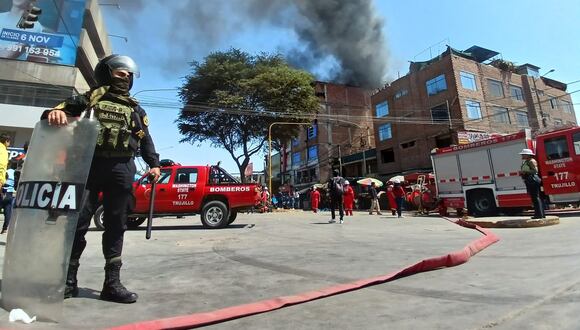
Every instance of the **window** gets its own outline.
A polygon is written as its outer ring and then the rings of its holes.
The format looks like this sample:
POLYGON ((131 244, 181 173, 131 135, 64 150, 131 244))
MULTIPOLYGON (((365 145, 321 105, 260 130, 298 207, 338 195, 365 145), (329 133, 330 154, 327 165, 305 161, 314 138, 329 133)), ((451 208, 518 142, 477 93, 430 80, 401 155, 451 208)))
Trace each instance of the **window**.
POLYGON ((426 82, 426 86, 428 95, 434 95, 440 92, 447 90, 446 82, 444 73, 426 82))
POLYGON ((475 91, 476 90, 477 90, 475 78, 475 75, 471 73, 460 71, 460 77, 461 83, 463 88, 475 91))
POLYGON ((503 84, 499 81, 488 79, 488 84, 490 92, 491 95, 495 97, 502 98, 504 97, 503 84))
POLYGON ((518 127, 529 127, 528 116, 527 112, 519 111, 515 111, 516 120, 518 127))
MULTIPOLYGON (((169 183, 171 176, 172 170, 170 169, 162 169, 161 172, 160 177, 157 183, 160 184, 165 184, 169 183)), ((149 180, 149 176, 148 175, 144 177, 143 178, 140 184, 145 185, 150 184, 149 180)))
POLYGON ((295 147, 299 145, 300 143, 299 139, 297 138, 293 138, 292 141, 292 146, 295 147))
POLYGON ((520 101, 524 101, 523 93, 522 88, 518 86, 510 85, 510 94, 512 99, 520 101))
POLYGON ((316 124, 307 128, 307 139, 309 140, 314 139, 317 135, 317 126, 316 124))
POLYGON ((388 148, 390 149, 381 150, 381 157, 382 163, 390 163, 395 162, 395 156, 394 151, 392 148, 388 148))
POLYGON ((194 168, 182 168, 177 170, 176 176, 174 180, 174 183, 180 183, 178 184, 189 183, 195 183, 197 182, 198 170, 194 168))
POLYGON ((318 146, 316 145, 314 146, 310 146, 308 149, 308 160, 314 160, 318 158, 318 146))
POLYGON ((380 141, 385 141, 383 140, 391 139, 392 137, 391 123, 387 123, 382 125, 379 127, 379 137, 380 141))
POLYGON ((492 120, 497 123, 510 123, 509 114, 508 115, 508 110, 507 108, 499 107, 494 106, 493 108, 492 106, 493 115, 492 120))
POLYGON ((221 168, 216 166, 212 166, 210 170, 210 182, 213 184, 221 184, 240 183, 236 179, 231 176, 231 175, 221 168))
POLYGON ((398 99, 404 96, 408 95, 408 90, 406 89, 400 89, 402 90, 398 90, 395 94, 394 98, 397 99, 398 99))
POLYGON ((433 122, 445 122, 449 121, 449 112, 446 104, 442 104, 435 107, 431 108, 431 113, 433 122))
POLYGON ((388 102, 386 101, 376 105, 376 116, 379 117, 383 117, 388 115, 389 113, 389 109, 388 102))
POLYGON ((401 148, 403 149, 407 149, 415 146, 416 145, 416 141, 414 140, 412 141, 411 141, 404 143, 401 144, 401 148))
POLYGON ((482 118, 481 113, 481 107, 479 102, 474 101, 470 100, 466 100, 466 105, 468 117, 470 119, 480 119, 482 118))
POLYGON ((558 107, 558 99, 553 96, 549 96, 550 98, 549 100, 551 109, 557 109, 558 107))
POLYGON ((580 155, 580 133, 575 133, 573 136, 573 142, 575 153, 576 155, 580 155))
POLYGON ((301 157, 300 152, 296 152, 292 154, 292 165, 294 166, 298 166, 301 162, 301 157))
POLYGON ((544 141, 545 152, 548 160, 560 159, 570 157, 567 140, 565 136, 558 136, 560 137, 550 138, 544 141))
POLYGON ((573 113, 573 111, 572 104, 570 102, 562 100, 560 100, 560 104, 562 108, 563 111, 567 113, 573 113))

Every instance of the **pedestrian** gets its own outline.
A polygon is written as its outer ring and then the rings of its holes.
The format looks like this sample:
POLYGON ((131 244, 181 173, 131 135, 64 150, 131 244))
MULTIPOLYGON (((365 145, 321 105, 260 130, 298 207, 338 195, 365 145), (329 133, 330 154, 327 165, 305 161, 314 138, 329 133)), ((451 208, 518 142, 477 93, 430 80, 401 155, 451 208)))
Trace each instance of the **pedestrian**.
POLYGON ((314 213, 317 213, 318 211, 319 204, 321 200, 320 192, 318 191, 316 187, 313 186, 312 188, 311 197, 311 208, 314 213))
POLYGON ((544 207, 540 196, 541 180, 538 174, 538 166, 537 161, 533 158, 534 152, 530 149, 523 149, 520 154, 522 158, 521 175, 526 187, 527 192, 532 201, 534 209, 534 215, 531 219, 540 219, 545 218, 544 207))
POLYGON ((79 216, 66 281, 65 298, 78 297, 77 275, 79 260, 86 245, 85 235, 90 225, 91 218, 99 204, 99 193, 102 192, 102 201, 104 208, 103 220, 105 229, 102 238, 102 248, 105 260, 105 278, 100 297, 103 300, 121 303, 134 303, 139 296, 125 288, 120 282, 121 258, 127 219, 127 211, 132 191, 132 185, 136 169, 134 161, 135 152, 140 149, 141 156, 150 167, 151 182, 157 181, 160 175, 159 158, 148 130, 149 122, 147 115, 136 100, 130 96, 133 79, 139 73, 136 63, 128 56, 111 55, 104 58, 96 65, 94 74, 98 85, 85 94, 72 97, 44 113, 42 119, 48 119, 49 124, 55 126, 67 126, 67 116, 80 117, 89 107, 100 124, 99 136, 108 136, 108 139, 98 139, 87 182, 84 203, 79 216), (114 134, 110 132, 127 132, 127 134, 114 134))
POLYGON ((2 188, 2 195, 0 198, 0 206, 3 210, 4 220, 3 226, 0 234, 5 234, 8 228, 11 219, 12 209, 14 204, 15 182, 15 171, 16 163, 12 163, 11 168, 6 171, 6 181, 2 188))
POLYGON ((353 209, 355 197, 355 193, 348 180, 347 179, 344 183, 345 187, 344 192, 344 205, 345 215, 349 216, 347 215, 353 216, 353 209))
POLYGON ((13 159, 13 160, 16 164, 15 172, 14 177, 14 184, 15 190, 18 186, 23 167, 26 159, 26 155, 28 150, 29 143, 30 142, 26 141, 23 146, 23 153, 20 154, 13 159))
POLYGON ((333 170, 333 177, 329 179, 328 184, 328 189, 330 201, 331 216, 331 220, 329 220, 329 223, 335 223, 335 210, 338 209, 339 213, 339 223, 342 224, 343 223, 344 213, 343 204, 344 184, 345 180, 340 176, 338 170, 333 170))
POLYGON ((389 206, 391 210, 393 216, 397 215, 396 214, 396 202, 394 192, 393 193, 394 188, 393 184, 389 184, 387 188, 387 194, 389 206))
POLYGON ((371 184, 369 188, 369 195, 371 199, 371 206, 369 210, 369 216, 370 214, 371 216, 376 209, 377 215, 382 215, 380 208, 379 201, 379 197, 376 189, 376 185, 375 182, 371 182, 371 184))
POLYGON ((396 179, 394 181, 393 193, 395 197, 397 212, 398 218, 403 218, 402 213, 402 207, 404 202, 405 196, 405 192, 401 185, 401 184, 400 180, 396 179))
POLYGON ((9 157, 7 148, 11 145, 11 138, 8 134, 2 133, 0 136, 0 187, 2 187, 6 181, 6 172, 8 168, 8 163, 9 157))

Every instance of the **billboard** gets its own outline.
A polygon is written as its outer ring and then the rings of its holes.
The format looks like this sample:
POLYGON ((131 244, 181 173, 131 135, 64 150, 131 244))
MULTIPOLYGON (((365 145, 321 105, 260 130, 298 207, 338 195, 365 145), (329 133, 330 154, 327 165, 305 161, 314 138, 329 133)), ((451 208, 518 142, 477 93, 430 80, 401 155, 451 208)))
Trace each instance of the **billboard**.
POLYGON ((77 48, 84 15, 86 0, 0 0, 0 58, 12 59, 16 60, 75 66, 77 48), (32 5, 41 9, 41 13, 33 28, 27 29, 22 29, 17 26, 22 16, 32 5))

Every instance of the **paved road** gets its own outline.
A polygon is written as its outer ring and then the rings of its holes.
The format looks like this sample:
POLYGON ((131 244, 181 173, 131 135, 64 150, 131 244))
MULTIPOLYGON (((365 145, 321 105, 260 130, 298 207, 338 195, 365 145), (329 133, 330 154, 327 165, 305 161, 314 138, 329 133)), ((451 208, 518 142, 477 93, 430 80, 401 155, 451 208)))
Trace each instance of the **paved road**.
MULTIPOLYGON (((232 227, 221 230, 203 230, 198 217, 158 219, 151 240, 146 242, 143 229, 127 232, 125 245, 123 283, 140 294, 140 302, 130 305, 113 304, 97 300, 103 277, 103 263, 100 247, 100 231, 91 231, 88 235, 89 244, 81 262, 79 277, 82 297, 64 301, 64 319, 60 324, 38 323, 24 327, 32 329, 56 329, 101 328, 133 322, 207 311, 285 295, 290 295, 388 273, 423 259, 453 252, 481 235, 436 217, 408 217, 402 220, 357 213, 343 224, 327 224, 329 213, 316 214, 296 211, 284 213, 240 215, 232 227)), ((562 216, 560 225, 548 227, 524 229, 491 229, 502 239, 461 266, 414 275, 391 282, 344 294, 208 327, 212 329, 525 329, 578 329, 580 298, 580 217, 562 216)), ((6 311, 0 311, 0 327, 9 327, 6 311)), ((0 240, 0 255, 4 252, 4 235, 0 240)))

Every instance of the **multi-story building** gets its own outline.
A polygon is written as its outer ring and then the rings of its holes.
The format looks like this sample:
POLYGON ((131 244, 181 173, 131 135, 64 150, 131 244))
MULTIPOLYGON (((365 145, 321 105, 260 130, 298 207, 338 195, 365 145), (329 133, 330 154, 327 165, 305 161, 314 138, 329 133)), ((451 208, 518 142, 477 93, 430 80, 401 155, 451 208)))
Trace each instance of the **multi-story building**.
MULTIPOLYGON (((111 53, 111 47, 97 0, 59 0, 55 1, 39 1, 35 4, 43 10, 33 29, 21 29, 16 26, 16 21, 7 18, 8 12, 1 13, 0 26, 0 132, 11 134, 14 146, 19 147, 29 140, 33 129, 43 111, 57 104, 70 96, 86 92, 91 86, 96 84, 93 75, 93 70, 99 59, 111 53)), ((0 8, 0 11, 8 10, 12 8, 0 8)))
POLYGON ((570 95, 566 93, 566 84, 539 75, 539 67, 529 64, 517 66, 510 62, 500 59, 497 52, 476 46, 463 51, 458 51, 450 47, 437 57, 424 62, 410 62, 410 72, 379 91, 371 97, 375 118, 375 133, 379 174, 385 176, 410 171, 431 170, 430 151, 434 148, 470 142, 496 134, 507 134, 526 128, 536 130, 559 125, 577 125, 570 95))
POLYGON ((282 163, 282 171, 283 181, 293 183, 297 189, 327 180, 331 174, 333 168, 340 168, 343 176, 348 177, 362 176, 376 171, 376 159, 374 147, 374 136, 372 122, 370 92, 361 88, 324 82, 316 82, 315 88, 316 94, 319 98, 321 107, 317 119, 311 127, 302 129, 298 137, 293 140, 286 150, 286 155, 282 163))

